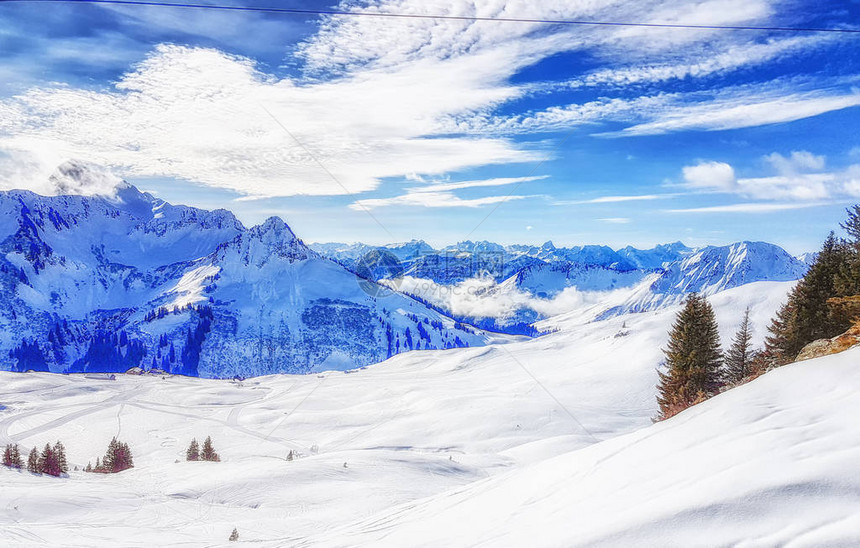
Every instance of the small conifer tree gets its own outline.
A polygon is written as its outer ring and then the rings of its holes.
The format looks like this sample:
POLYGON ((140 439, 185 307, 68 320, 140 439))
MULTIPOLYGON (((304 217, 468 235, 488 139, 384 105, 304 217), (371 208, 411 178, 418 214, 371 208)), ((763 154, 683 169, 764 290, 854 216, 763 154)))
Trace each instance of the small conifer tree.
POLYGON ((53 449, 56 457, 58 468, 61 473, 67 473, 69 469, 66 457, 64 445, 59 441, 57 441, 53 449))
POLYGON ((62 473, 59 466, 57 456, 50 444, 46 444, 39 458, 39 464, 40 472, 53 476, 58 476, 62 473))
POLYGON ((741 382, 750 372, 750 364, 752 357, 752 351, 750 345, 752 334, 749 318, 750 310, 748 306, 745 311, 740 327, 734 337, 731 345, 724 359, 724 380, 726 384, 735 385, 741 382))
POLYGON ((237 530, 234 526, 234 528, 231 534, 228 539, 230 541, 238 541, 239 537, 239 535, 237 530))
POLYGON ((11 459, 12 467, 18 469, 23 469, 24 465, 23 461, 18 444, 13 444, 11 454, 11 459))
POLYGON ((7 444, 4 451, 3 456, 3 465, 7 467, 12 467, 12 444, 7 444))
POLYGON ((186 461, 198 461, 200 456, 199 451, 199 446, 196 438, 193 438, 186 452, 186 461))
POLYGON ((34 446, 29 454, 28 458, 27 469, 29 472, 36 473, 40 473, 41 471, 39 465, 39 456, 38 452, 34 446))
POLYGON ((216 462, 220 461, 220 457, 215 451, 212 444, 211 437, 208 435, 203 444, 200 456, 201 460, 216 462))
POLYGON ((116 473, 133 467, 133 461, 131 452, 128 445, 119 441, 114 437, 109 444, 108 448, 101 462, 101 467, 97 459, 96 471, 101 471, 107 473, 116 473))

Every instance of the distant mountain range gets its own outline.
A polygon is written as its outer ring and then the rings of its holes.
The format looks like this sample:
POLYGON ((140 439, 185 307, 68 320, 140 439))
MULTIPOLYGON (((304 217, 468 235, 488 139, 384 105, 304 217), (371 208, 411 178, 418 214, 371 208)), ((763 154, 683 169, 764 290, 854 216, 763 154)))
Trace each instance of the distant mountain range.
MULTIPOLYGON (((392 292, 309 249, 280 218, 271 218, 258 227, 246 228, 230 212, 172 205, 119 181, 110 196, 42 196, 26 191, 0 192, 0 296, 5 304, 0 311, 0 352, 9 357, 0 367, 19 371, 86 372, 125 371, 133 367, 208 377, 310 372, 325 369, 350 369, 375 363, 406 350, 482 345, 494 336, 460 323, 408 296, 392 292)), ((52 178, 58 188, 77 189, 106 176, 88 165, 73 162, 64 164, 52 178)))
MULTIPOLYGON (((688 293, 697 292, 707 295, 756 281, 792 281, 801 278, 815 259, 815 253, 794 257, 777 245, 763 242, 740 242, 724 246, 689 247, 680 242, 660 245, 644 250, 630 247, 614 250, 607 246, 590 245, 565 248, 547 242, 541 246, 507 245, 484 241, 478 242, 467 241, 436 250, 423 241, 414 240, 410 242, 380 246, 369 246, 365 244, 310 244, 313 249, 353 268, 379 263, 384 255, 397 264, 397 268, 375 269, 371 265, 365 271, 378 274, 375 279, 409 276, 428 280, 443 286, 454 285, 473 278, 490 278, 500 286, 496 293, 516 289, 539 299, 553 299, 568 288, 583 292, 606 292, 627 289, 627 295, 621 303, 608 306, 598 317, 602 318, 623 313, 648 311, 679 303, 688 293)), ((506 326, 541 319, 525 302, 518 314, 483 325, 504 330, 506 326)), ((461 320, 480 324, 481 318, 463 316, 461 320)), ((445 307, 443 302, 433 302, 438 306, 445 307)))
POLYGON ((752 241, 694 250, 678 242, 645 250, 599 246, 556 247, 550 242, 536 246, 464 241, 438 250, 419 240, 383 246, 329 243, 306 246, 279 217, 248 229, 226 209, 210 211, 167 203, 89 165, 69 161, 50 178, 60 196, 41 196, 28 191, 0 192, 0 297, 6 305, 0 309, 0 351, 10 359, 0 362, 0 369, 64 372, 121 372, 133 368, 209 377, 243 376, 354 368, 376 363, 402 351, 482 345, 504 336, 491 331, 534 335, 532 324, 549 313, 531 303, 548 303, 566 291, 615 296, 596 317, 651 310, 680 302, 691 290, 709 294, 755 281, 783 281, 801 278, 814 256, 794 258, 776 245, 752 241), (392 289, 401 287, 392 281, 409 279, 445 285, 487 281, 491 283, 473 296, 477 300, 517 295, 516 305, 504 317, 468 309, 453 313, 450 304, 414 290, 412 296, 392 289), (77 195, 100 188, 101 196, 77 195))

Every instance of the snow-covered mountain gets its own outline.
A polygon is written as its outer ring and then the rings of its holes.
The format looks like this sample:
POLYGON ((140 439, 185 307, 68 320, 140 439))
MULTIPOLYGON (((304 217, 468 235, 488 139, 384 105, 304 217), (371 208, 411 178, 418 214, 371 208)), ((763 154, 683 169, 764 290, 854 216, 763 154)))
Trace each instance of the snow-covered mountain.
POLYGON ((618 254, 625 259, 636 268, 648 270, 658 269, 680 260, 689 255, 693 250, 680 242, 675 242, 668 244, 661 244, 649 250, 642 250, 629 246, 618 250, 618 254))
MULTIPOLYGON (((190 375, 213 377, 354 368, 378 362, 404 350, 480 345, 489 339, 485 333, 457 322, 409 297, 387 290, 311 250, 277 217, 248 230, 227 210, 208 211, 190 207, 172 205, 121 181, 98 195, 41 196, 25 191, 0 192, 0 296, 7 305, 0 312, 0 352, 12 359, 4 361, 5 369, 65 371, 123 371, 131 367, 157 368, 190 375)), ((98 176, 88 165, 71 163, 62 166, 55 177, 67 182, 65 188, 80 188, 98 176)))
POLYGON ((607 246, 587 245, 567 248, 557 247, 550 241, 539 246, 519 245, 504 246, 488 241, 465 241, 437 250, 428 250, 426 243, 413 241, 411 249, 415 254, 402 260, 387 251, 397 245, 371 248, 362 244, 318 244, 317 249, 343 262, 346 253, 349 260, 374 266, 386 261, 386 268, 371 268, 366 275, 375 279, 402 277, 405 283, 393 285, 444 310, 465 322, 512 333, 523 333, 523 327, 535 321, 605 301, 604 310, 593 317, 600 318, 627 312, 641 312, 665 307, 682 301, 689 292, 698 292, 709 295, 756 281, 795 281, 809 268, 808 257, 795 258, 776 245, 760 242, 741 242, 725 246, 710 246, 693 250, 679 241, 643 250, 629 246, 616 251, 607 246), (367 253, 363 262, 359 256, 361 252, 367 253), (507 326, 515 326, 516 331, 509 331, 507 326))
POLYGON ((760 281, 793 281, 802 277, 809 267, 778 246, 763 242, 740 242, 726 246, 709 246, 687 254, 683 259, 670 263, 653 278, 646 279, 623 303, 608 310, 603 316, 629 312, 640 312, 658 309, 681 302, 687 294, 694 292, 709 296, 725 290, 760 281))

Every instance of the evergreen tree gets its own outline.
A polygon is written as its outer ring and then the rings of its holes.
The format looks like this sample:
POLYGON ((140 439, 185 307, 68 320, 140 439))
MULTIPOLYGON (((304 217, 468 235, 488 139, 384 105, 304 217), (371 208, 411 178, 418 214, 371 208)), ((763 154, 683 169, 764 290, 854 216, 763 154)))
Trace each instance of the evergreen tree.
POLYGON ((849 242, 856 251, 860 253, 860 205, 855 205, 847 210, 848 217, 845 222, 840 224, 841 228, 847 233, 850 239, 849 242))
POLYGON ((56 457, 59 470, 63 473, 67 473, 69 469, 66 457, 64 445, 59 441, 57 441, 53 449, 56 457))
POLYGON ((787 300, 778 311, 769 328, 770 335, 766 341, 766 352, 773 357, 776 366, 792 362, 805 345, 817 339, 831 338, 845 331, 851 324, 851 318, 840 316, 828 303, 828 299, 842 295, 839 286, 840 273, 849 261, 851 253, 847 245, 837 240, 832 231, 826 240, 816 260, 802 280, 790 292, 787 300))
POLYGON ((839 226, 850 236, 846 243, 849 255, 837 274, 835 282, 835 288, 840 296, 850 296, 860 294, 860 205, 856 205, 847 210, 848 216, 847 220, 839 226))
POLYGON ((7 467, 12 467, 12 444, 7 444, 4 451, 3 458, 3 465, 7 467))
POLYGON ((745 311, 741 325, 734 337, 731 345, 724 358, 724 380, 727 384, 734 385, 740 383, 750 372, 750 364, 752 357, 752 351, 750 347, 750 343, 752 336, 749 318, 750 310, 748 306, 745 311))
POLYGON ((58 476, 62 473, 60 469, 58 460, 56 454, 50 444, 46 444, 39 458, 39 464, 40 472, 53 476, 58 476))
POLYGON ((88 463, 84 470, 86 472, 92 472, 93 470, 92 464, 89 461, 88 463))
POLYGON ((234 528, 231 534, 228 539, 230 541, 238 541, 239 537, 239 535, 237 530, 234 526, 234 528))
POLYGON ((199 460, 199 448, 198 443, 195 438, 193 438, 186 452, 186 461, 195 461, 199 460))
POLYGON ((24 467, 23 460, 21 456, 20 451, 18 444, 13 444, 11 448, 10 460, 12 468, 21 469, 24 467))
POLYGON ((29 454, 28 458, 27 469, 29 472, 36 473, 40 473, 41 471, 39 467, 39 456, 37 451, 34 446, 29 454))
POLYGON ((220 457, 215 451, 212 445, 211 437, 208 435, 203 444, 202 449, 200 456, 201 460, 217 462, 220 461, 220 457))
POLYGON ((131 452, 128 445, 119 441, 114 437, 109 444, 108 448, 105 455, 102 460, 101 468, 107 473, 116 473, 133 467, 133 461, 131 452))
POLYGON ((694 293, 688 296, 684 307, 678 314, 670 332, 668 347, 664 351, 669 372, 660 374, 658 402, 660 408, 659 421, 668 418, 694 404, 704 400, 718 392, 721 355, 718 328, 713 310, 704 297, 694 293))

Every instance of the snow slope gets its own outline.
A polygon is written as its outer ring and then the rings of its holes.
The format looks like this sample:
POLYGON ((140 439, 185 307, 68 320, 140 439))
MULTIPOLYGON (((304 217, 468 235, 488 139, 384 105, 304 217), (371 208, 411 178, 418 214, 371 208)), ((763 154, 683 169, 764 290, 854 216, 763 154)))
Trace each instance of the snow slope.
MULTIPOLYGON (((409 507, 426 508, 428 520, 445 509, 444 501, 456 500, 455 492, 474 494, 490 484, 483 480, 528 470, 554 457, 581 450, 592 451, 619 436, 649 428, 655 409, 656 370, 676 308, 591 322, 587 316, 553 318, 558 331, 542 338, 480 348, 409 352, 358 371, 260 377, 242 383, 181 377, 119 376, 118 381, 96 381, 77 375, 0 373, 0 445, 15 441, 25 449, 62 439, 72 465, 82 466, 102 454, 112 435, 131 445, 136 468, 111 477, 72 471, 69 478, 51 479, 0 468, 0 545, 19 546, 44 545, 85 546, 117 544, 128 546, 225 544, 232 527, 237 527, 242 541, 267 542, 273 546, 350 544, 354 541, 378 542, 372 528, 398 524, 390 533, 402 540, 406 530, 392 511, 411 516, 409 507), (218 464, 181 462, 190 437, 202 438, 210 434, 224 461, 218 464), (290 463, 284 459, 290 449, 305 455, 290 463), (387 516, 370 528, 365 521, 376 515, 387 516)), ((757 336, 792 283, 758 283, 723 292, 712 298, 725 339, 736 329, 744 306, 751 305, 757 336)), ((477 520, 473 538, 480 538, 485 522, 477 520)), ((411 546, 424 540, 420 536, 404 543, 411 546)), ((552 515, 568 518, 560 506, 552 515)))
POLYGON ((860 430, 855 426, 860 407, 860 347, 844 353, 789 365, 648 428, 432 497, 309 539, 302 545, 353 546, 662 546, 855 546, 860 544, 860 430))

